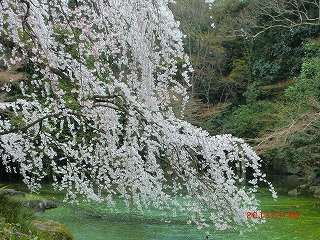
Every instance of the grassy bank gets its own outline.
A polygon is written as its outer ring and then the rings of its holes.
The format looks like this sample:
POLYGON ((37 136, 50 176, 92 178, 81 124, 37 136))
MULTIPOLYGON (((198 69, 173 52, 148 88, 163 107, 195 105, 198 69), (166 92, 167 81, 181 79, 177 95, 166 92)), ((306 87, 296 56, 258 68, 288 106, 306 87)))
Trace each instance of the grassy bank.
POLYGON ((73 239, 72 236, 66 228, 60 223, 45 219, 43 219, 43 215, 38 214, 36 210, 26 206, 26 202, 29 200, 40 199, 44 197, 42 195, 26 194, 22 192, 13 190, 11 192, 12 186, 7 186, 0 189, 0 239, 7 240, 69 240, 73 239), (5 190, 10 190, 9 193, 5 190))

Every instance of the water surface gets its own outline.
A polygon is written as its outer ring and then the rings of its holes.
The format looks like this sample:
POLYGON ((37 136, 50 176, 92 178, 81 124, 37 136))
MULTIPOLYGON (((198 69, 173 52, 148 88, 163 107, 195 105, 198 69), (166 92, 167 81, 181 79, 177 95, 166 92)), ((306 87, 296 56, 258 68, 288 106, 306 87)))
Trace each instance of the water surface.
MULTIPOLYGON (((305 196, 289 197, 283 189, 278 189, 279 193, 279 198, 275 202, 271 197, 269 191, 263 190, 257 195, 261 202, 261 208, 263 212, 274 213, 274 218, 267 219, 265 223, 257 226, 250 230, 244 229, 243 235, 240 235, 238 230, 216 231, 212 229, 199 230, 196 226, 186 224, 186 220, 184 216, 179 216, 170 223, 162 221, 158 211, 154 210, 149 210, 142 213, 135 211, 128 211, 125 207, 120 205, 117 210, 106 208, 103 204, 91 203, 82 203, 78 206, 67 204, 62 204, 56 209, 49 210, 42 216, 63 223, 72 233, 76 240, 140 240, 144 239, 149 240, 201 240, 205 239, 206 231, 211 231, 210 239, 218 240, 221 239, 269 239, 273 240, 278 239, 316 240, 320 239, 320 199, 305 196), (299 219, 293 218, 289 219, 287 214, 285 218, 278 218, 276 213, 282 213, 282 217, 284 212, 299 212, 299 219)), ((46 197, 50 198, 50 194, 46 197)))

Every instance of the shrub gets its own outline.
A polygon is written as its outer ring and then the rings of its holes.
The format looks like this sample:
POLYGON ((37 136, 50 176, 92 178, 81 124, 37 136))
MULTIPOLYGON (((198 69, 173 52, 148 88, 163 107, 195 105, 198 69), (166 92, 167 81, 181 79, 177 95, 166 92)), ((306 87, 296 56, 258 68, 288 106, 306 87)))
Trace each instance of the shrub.
POLYGON ((29 220, 31 220, 33 216, 32 212, 28 209, 22 205, 21 201, 13 197, 8 196, 0 193, 0 219, 5 222, 7 223, 11 223, 20 224, 21 226, 26 225, 28 224, 29 220))
POLYGON ((270 102, 264 101, 258 101, 251 104, 241 106, 235 110, 233 114, 228 121, 225 126, 225 132, 231 133, 241 137, 248 138, 253 138, 258 136, 274 128, 277 121, 274 121, 279 118, 279 110, 276 104, 270 102))

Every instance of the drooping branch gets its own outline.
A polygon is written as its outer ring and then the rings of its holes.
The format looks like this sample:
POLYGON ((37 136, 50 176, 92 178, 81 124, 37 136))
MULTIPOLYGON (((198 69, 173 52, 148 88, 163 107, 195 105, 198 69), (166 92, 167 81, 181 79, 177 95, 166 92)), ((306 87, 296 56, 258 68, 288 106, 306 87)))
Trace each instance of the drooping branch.
POLYGON ((29 1, 25 0, 19 0, 20 2, 25 4, 27 8, 27 10, 24 16, 22 23, 25 24, 27 23, 27 19, 30 15, 30 5, 29 1))
POLYGON ((37 0, 24 1, 2 0, 1 5, 4 24, 0 24, 0 31, 6 35, 0 39, 1 44, 12 48, 9 65, 27 59, 34 68, 27 82, 21 87, 22 93, 12 110, 15 115, 1 114, 0 119, 0 138, 1 144, 0 159, 6 164, 19 164, 24 181, 30 189, 35 191, 41 187, 41 179, 48 174, 48 168, 56 178, 53 183, 60 190, 66 190, 68 200, 77 201, 77 196, 81 195, 88 199, 114 204, 113 198, 120 195, 128 205, 133 204, 138 208, 153 205, 165 212, 185 208, 192 217, 192 221, 203 227, 211 222, 219 229, 232 228, 231 223, 252 224, 243 218, 245 212, 255 210, 258 205, 254 195, 257 181, 266 180, 260 170, 260 159, 243 141, 229 135, 211 136, 205 131, 177 118, 171 109, 174 97, 186 101, 189 65, 187 57, 183 53, 183 35, 168 6, 169 1, 149 1, 141 0, 119 1, 82 1, 71 7, 66 1, 53 0, 49 2, 37 0), (246 166, 252 168, 255 174, 251 185, 245 189, 238 186, 239 179, 230 165, 246 158, 246 166), (16 125, 17 118, 26 125, 16 125), (175 201, 178 196, 182 198, 182 204, 175 201), (167 173, 166 165, 173 173, 167 173), (212 216, 207 217, 208 210, 212 216), (202 173, 199 167, 205 168, 202 173), (25 23, 21 22, 23 16, 25 23))
POLYGON ((96 107, 108 107, 113 109, 117 111, 120 111, 126 113, 126 115, 130 116, 131 115, 129 112, 128 107, 126 103, 125 98, 121 95, 110 95, 108 96, 94 95, 92 98, 94 102, 93 106, 96 107), (118 103, 117 99, 121 99, 120 103, 119 101, 118 103))
POLYGON ((12 133, 24 132, 28 130, 30 128, 37 124, 42 122, 43 120, 56 117, 62 116, 62 113, 57 113, 55 114, 50 114, 42 117, 24 126, 20 127, 15 127, 8 130, 0 131, 0 136, 12 133))

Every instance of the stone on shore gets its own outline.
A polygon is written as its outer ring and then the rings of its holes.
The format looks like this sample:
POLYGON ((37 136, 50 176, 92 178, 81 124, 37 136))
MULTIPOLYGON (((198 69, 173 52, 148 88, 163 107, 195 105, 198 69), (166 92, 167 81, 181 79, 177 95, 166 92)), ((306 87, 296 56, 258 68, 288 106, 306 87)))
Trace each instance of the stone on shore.
POLYGON ((72 235, 66 227, 62 224, 61 223, 46 219, 42 219, 40 220, 32 220, 32 222, 31 222, 33 226, 36 230, 37 232, 42 234, 43 235, 47 235, 48 237, 49 238, 55 240, 62 240, 60 239, 69 240, 73 240, 73 236, 72 235))

